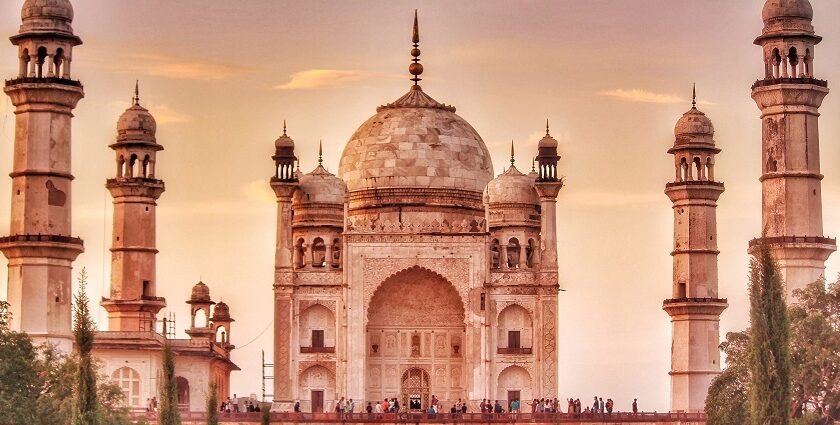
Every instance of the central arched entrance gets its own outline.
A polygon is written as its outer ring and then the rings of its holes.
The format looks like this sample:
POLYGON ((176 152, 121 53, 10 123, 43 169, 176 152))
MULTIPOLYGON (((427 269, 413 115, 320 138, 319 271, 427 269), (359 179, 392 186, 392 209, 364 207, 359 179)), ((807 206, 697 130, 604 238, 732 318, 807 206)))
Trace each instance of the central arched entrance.
POLYGON ((433 395, 445 405, 454 404, 459 399, 466 399, 464 358, 465 324, 464 305, 455 287, 443 277, 425 268, 412 267, 396 273, 381 283, 373 295, 367 309, 366 399, 370 401, 397 398, 402 409, 417 407, 416 402, 420 403, 419 409, 426 409, 433 395))
POLYGON ((411 368, 404 373, 401 380, 401 405, 406 406, 411 410, 420 410, 429 405, 431 387, 429 375, 425 370, 418 368, 411 368))

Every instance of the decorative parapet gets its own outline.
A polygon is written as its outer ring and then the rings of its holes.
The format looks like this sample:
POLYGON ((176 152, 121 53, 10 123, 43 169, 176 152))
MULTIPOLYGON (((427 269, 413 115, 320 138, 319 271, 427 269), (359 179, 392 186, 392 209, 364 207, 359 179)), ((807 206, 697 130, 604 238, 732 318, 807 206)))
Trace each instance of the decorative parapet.
POLYGON ((485 220, 478 221, 474 220, 469 221, 465 219, 461 222, 451 223, 446 220, 440 221, 436 220, 413 223, 385 221, 380 220, 374 221, 365 218, 363 219, 348 219, 346 232, 351 234, 372 233, 434 234, 469 233, 484 233, 486 228, 486 224, 485 220))
POLYGON ((299 286, 323 286, 342 285, 342 274, 340 270, 333 271, 301 272, 294 272, 293 277, 293 284, 299 286))

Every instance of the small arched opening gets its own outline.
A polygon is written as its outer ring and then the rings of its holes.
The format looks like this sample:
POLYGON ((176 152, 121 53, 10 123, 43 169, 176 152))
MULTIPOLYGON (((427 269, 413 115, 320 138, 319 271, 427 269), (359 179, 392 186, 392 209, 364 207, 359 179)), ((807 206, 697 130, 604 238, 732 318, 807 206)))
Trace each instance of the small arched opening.
POLYGON ((491 269, 499 269, 501 260, 500 255, 500 245, 498 239, 494 239, 491 243, 491 269))
POLYGON ((193 320, 192 318, 193 327, 200 328, 204 328, 208 326, 208 319, 207 312, 202 308, 196 308, 193 312, 193 320))
POLYGON ((530 314, 526 309, 519 305, 513 304, 503 309, 498 316, 498 350, 499 354, 532 354, 532 338, 533 322, 530 314))
POLYGON ((690 180, 691 173, 690 172, 690 168, 688 167, 687 160, 684 156, 680 160, 679 170, 680 174, 680 181, 686 181, 690 180))
POLYGON ((141 407, 141 384, 139 372, 129 367, 121 367, 113 372, 111 376, 111 382, 117 385, 123 393, 125 402, 129 407, 141 407))
POLYGON ((38 60, 37 64, 37 68, 36 77, 39 78, 45 78, 44 72, 44 66, 47 60, 47 56, 48 56, 46 47, 38 47, 37 61, 38 60))
POLYGON ((326 246, 322 238, 318 237, 313 240, 312 247, 312 267, 324 267, 326 258, 326 246))
POLYGON ((529 239, 527 243, 526 250, 526 264, 528 268, 534 268, 536 265, 536 259, 537 247, 534 239, 529 239))
POLYGON ((179 376, 176 377, 177 393, 177 400, 179 409, 184 410, 189 410, 190 394, 190 388, 189 381, 183 377, 179 376))
POLYGON ((334 352, 335 342, 335 317, 331 310, 320 304, 316 304, 307 308, 300 313, 299 328, 299 335, 301 352, 311 352, 315 353, 330 352, 334 352))
POLYGON ((63 48, 58 48, 55 55, 53 59, 54 76, 61 78, 63 74, 64 52, 63 48))
POLYGON ((149 174, 150 161, 150 157, 147 153, 144 157, 142 165, 142 177, 147 178, 148 178, 149 174))
POLYGON ((705 177, 703 167, 701 161, 699 157, 694 157, 693 162, 696 173, 697 180, 705 180, 705 177))
POLYGON ((125 169, 125 159, 123 155, 120 155, 117 160, 118 169, 117 170, 117 177, 120 178, 124 177, 125 169))
POLYGON ((520 267, 520 258, 521 248, 518 238, 511 238, 508 242, 506 249, 506 264, 507 268, 512 269, 516 269, 520 267))
POLYGON ((339 268, 341 265, 341 255, 342 251, 341 240, 336 237, 333 241, 332 245, 331 264, 333 268, 339 268))
POLYGON ((780 72, 781 62, 782 62, 780 52, 778 48, 774 48, 771 55, 771 62, 773 70, 773 78, 781 78, 781 70, 780 72))
POLYGON ((25 48, 22 51, 20 59, 19 74, 19 78, 29 77, 29 72, 31 61, 29 50, 25 48))

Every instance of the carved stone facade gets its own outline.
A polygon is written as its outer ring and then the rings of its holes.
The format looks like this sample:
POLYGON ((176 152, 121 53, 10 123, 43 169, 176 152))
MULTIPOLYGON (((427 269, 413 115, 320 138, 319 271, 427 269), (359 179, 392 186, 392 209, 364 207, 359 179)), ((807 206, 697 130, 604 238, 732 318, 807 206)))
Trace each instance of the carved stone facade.
POLYGON ((297 400, 304 411, 332 411, 338 398, 353 399, 360 410, 367 403, 396 397, 403 408, 427 408, 433 394, 447 407, 461 399, 473 404, 473 411, 483 398, 507 400, 557 396, 557 305, 558 283, 554 207, 563 180, 557 177, 557 142, 548 133, 540 143, 539 170, 525 175, 512 166, 493 180, 491 159, 479 133, 455 113, 454 107, 438 103, 415 84, 405 96, 382 107, 351 136, 340 162, 339 176, 331 175, 321 164, 308 174, 291 171, 296 157, 294 141, 285 133, 275 142, 275 174, 270 183, 278 199, 277 248, 275 275, 275 410, 290 410, 297 400))

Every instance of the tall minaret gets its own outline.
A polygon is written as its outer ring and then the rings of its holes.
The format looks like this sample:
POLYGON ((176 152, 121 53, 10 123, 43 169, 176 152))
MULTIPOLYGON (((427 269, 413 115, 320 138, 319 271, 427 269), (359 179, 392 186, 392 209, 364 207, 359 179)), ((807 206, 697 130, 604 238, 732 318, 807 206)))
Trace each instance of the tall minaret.
POLYGON ((37 343, 46 341, 56 344, 60 350, 68 352, 72 349, 71 308, 72 263, 83 250, 83 240, 71 236, 71 125, 72 111, 84 94, 81 82, 71 79, 72 49, 82 42, 72 31, 73 8, 68 0, 26 0, 22 8, 22 24, 18 34, 11 37, 11 42, 19 48, 19 72, 16 78, 6 81, 5 91, 16 108, 16 122, 12 190, 10 236, 0 239, 0 249, 8 259, 8 300, 13 315, 12 328, 27 332, 37 343))
POLYGON ((136 85, 133 104, 120 116, 117 127, 117 141, 109 147, 116 153, 116 177, 107 180, 106 185, 114 200, 110 298, 104 299, 101 304, 108 313, 110 331, 154 331, 156 315, 166 304, 164 299, 156 296, 156 201, 165 190, 164 182, 155 177, 156 153, 164 148, 156 141, 156 122, 152 115, 140 105, 139 90, 136 85))
POLYGON ((293 255, 292 218, 292 198, 298 186, 298 174, 295 169, 296 158, 294 141, 286 134, 286 126, 284 121, 282 135, 275 142, 275 153, 272 157, 275 163, 275 172, 269 183, 277 196, 277 222, 274 291, 274 340, 275 344, 274 361, 274 401, 281 403, 285 407, 292 407, 292 374, 298 371, 292 371, 292 358, 290 352, 294 314, 291 297, 293 290, 293 255))
POLYGON ((550 134, 548 122, 546 122, 546 134, 538 143, 538 154, 536 158, 537 171, 536 188, 540 201, 542 222, 541 223, 541 249, 542 255, 541 264, 542 270, 556 271, 558 262, 557 252, 556 199, 564 183, 562 178, 558 176, 558 170, 557 166, 560 158, 558 154, 558 142, 550 134))
MULTIPOLYGON (((763 240, 769 244, 772 254, 777 260, 786 283, 788 294, 820 278, 824 273, 825 261, 836 249, 836 241, 823 236, 820 163, 819 152, 818 109, 828 92, 827 82, 814 78, 814 60, 815 47, 822 39, 815 34, 812 24, 813 10, 808 0, 767 0, 762 13, 764 24, 763 32, 754 42, 762 47, 765 67, 763 79, 756 81, 752 88, 752 96, 762 113, 762 220, 763 240)), ((750 242, 751 250, 759 244, 760 238, 750 242)))
POLYGON ((718 285, 716 203, 724 188, 723 183, 715 181, 714 171, 715 155, 720 152, 713 139, 714 129, 710 120, 698 110, 694 101, 692 107, 675 125, 675 144, 668 152, 675 156, 675 180, 666 184, 665 192, 673 203, 674 217, 673 281, 672 296, 664 302, 663 309, 670 315, 672 324, 671 368, 671 412, 704 412, 708 389, 712 379, 720 373, 719 334, 719 316, 727 307, 727 300, 719 298, 718 285))

